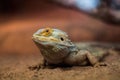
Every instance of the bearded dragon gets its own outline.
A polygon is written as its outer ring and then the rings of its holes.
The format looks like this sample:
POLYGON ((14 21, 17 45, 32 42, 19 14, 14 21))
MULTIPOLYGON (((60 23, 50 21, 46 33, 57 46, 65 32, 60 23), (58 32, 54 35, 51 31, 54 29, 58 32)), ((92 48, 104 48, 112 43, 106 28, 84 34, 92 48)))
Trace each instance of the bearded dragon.
POLYGON ((40 29, 36 32, 33 34, 32 38, 35 43, 39 49, 44 59, 44 64, 43 62, 44 67, 46 65, 68 65, 72 66, 77 65, 75 66, 85 65, 89 64, 93 66, 101 65, 105 65, 104 63, 100 63, 99 61, 101 57, 101 56, 105 55, 103 54, 99 56, 96 52, 96 55, 94 52, 94 54, 87 50, 83 49, 79 49, 78 45, 77 47, 73 42, 72 43, 68 36, 64 31, 58 29, 46 28, 44 29, 40 29))

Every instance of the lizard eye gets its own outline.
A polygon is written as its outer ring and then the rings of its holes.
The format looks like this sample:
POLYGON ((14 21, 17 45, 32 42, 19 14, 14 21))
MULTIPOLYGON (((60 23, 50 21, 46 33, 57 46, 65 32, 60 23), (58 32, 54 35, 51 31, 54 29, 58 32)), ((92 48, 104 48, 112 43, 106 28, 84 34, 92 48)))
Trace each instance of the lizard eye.
POLYGON ((49 32, 49 30, 46 30, 46 32, 49 32))
POLYGON ((64 38, 61 37, 60 40, 63 41, 64 41, 64 38))
POLYGON ((40 34, 40 35, 45 36, 50 36, 52 34, 53 30, 51 28, 47 28, 43 30, 40 34))

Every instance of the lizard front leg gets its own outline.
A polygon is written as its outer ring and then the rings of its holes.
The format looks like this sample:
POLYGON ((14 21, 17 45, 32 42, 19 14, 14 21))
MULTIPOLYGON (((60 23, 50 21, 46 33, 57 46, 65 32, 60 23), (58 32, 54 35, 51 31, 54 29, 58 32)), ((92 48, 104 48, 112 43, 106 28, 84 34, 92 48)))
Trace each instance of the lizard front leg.
POLYGON ((71 65, 87 65, 88 63, 88 62, 93 66, 103 65, 103 63, 99 63, 97 58, 88 51, 86 50, 80 50, 80 51, 76 53, 72 53, 65 59, 65 63, 71 65))
POLYGON ((47 66, 47 62, 44 58, 42 62, 43 63, 41 63, 31 66, 27 67, 31 70, 37 70, 37 71, 41 69, 43 69, 47 66))
POLYGON ((96 59, 98 58, 93 55, 88 51, 86 51, 85 54, 91 65, 95 67, 102 66, 106 66, 108 64, 101 62, 99 62, 99 59, 96 59))

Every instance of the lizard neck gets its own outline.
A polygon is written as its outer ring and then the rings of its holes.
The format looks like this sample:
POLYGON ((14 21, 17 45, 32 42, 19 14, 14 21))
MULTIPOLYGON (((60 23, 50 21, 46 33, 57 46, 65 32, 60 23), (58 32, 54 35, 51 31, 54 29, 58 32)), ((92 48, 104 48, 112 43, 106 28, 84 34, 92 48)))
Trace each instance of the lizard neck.
POLYGON ((80 50, 79 49, 76 45, 71 46, 69 47, 70 53, 76 53, 80 50))

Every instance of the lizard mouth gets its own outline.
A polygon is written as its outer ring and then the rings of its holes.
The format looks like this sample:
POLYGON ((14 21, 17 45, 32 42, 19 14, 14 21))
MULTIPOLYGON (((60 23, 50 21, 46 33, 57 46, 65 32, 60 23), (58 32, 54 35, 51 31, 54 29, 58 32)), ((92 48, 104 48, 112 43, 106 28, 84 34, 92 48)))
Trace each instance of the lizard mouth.
POLYGON ((59 42, 59 40, 51 36, 50 37, 38 36, 35 35, 32 37, 33 41, 41 43, 42 42, 59 42))

